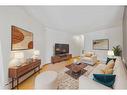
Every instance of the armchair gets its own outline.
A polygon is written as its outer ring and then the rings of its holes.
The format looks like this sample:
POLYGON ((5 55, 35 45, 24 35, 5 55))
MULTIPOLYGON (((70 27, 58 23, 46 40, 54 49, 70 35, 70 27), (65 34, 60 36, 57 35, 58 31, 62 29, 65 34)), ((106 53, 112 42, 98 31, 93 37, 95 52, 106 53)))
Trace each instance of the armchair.
POLYGON ((80 62, 86 63, 90 65, 94 65, 97 61, 97 57, 94 52, 85 52, 82 56, 80 60, 80 62))

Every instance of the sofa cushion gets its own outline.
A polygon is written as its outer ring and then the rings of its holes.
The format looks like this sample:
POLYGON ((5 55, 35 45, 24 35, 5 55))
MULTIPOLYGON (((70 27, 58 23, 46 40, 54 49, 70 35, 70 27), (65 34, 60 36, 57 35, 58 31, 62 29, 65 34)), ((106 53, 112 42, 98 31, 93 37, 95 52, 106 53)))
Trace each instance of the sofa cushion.
POLYGON ((91 57, 93 55, 90 53, 85 53, 85 57, 91 57))
POLYGON ((108 90, 112 89, 99 83, 94 81, 93 80, 88 78, 89 77, 85 77, 83 74, 79 79, 79 89, 91 89, 91 90, 95 89, 93 90, 97 89, 101 90, 100 89, 106 90, 104 89, 108 90))
POLYGON ((91 58, 89 57, 84 57, 83 59, 87 61, 91 61, 91 58))
POLYGON ((112 88, 115 81, 115 79, 116 75, 108 74, 93 74, 94 78, 93 76, 93 80, 95 80, 95 81, 104 85, 112 88))

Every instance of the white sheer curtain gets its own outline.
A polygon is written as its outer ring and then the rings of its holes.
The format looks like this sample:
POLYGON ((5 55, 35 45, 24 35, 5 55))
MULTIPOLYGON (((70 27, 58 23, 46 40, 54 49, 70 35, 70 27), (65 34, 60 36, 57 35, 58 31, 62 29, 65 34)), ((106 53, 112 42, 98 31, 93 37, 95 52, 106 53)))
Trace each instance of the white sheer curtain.
POLYGON ((2 54, 1 41, 0 42, 0 89, 1 89, 5 88, 3 86, 3 81, 4 75, 3 72, 4 74, 3 69, 3 61, 2 54))
POLYGON ((124 9, 123 22, 123 53, 122 51, 123 55, 124 61, 126 64, 127 66, 127 7, 125 5, 124 9))

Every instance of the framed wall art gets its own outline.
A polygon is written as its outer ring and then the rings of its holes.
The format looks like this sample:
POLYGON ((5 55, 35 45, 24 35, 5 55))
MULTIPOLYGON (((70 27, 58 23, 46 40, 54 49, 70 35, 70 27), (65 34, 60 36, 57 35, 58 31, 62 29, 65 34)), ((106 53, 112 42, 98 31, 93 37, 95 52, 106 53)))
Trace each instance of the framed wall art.
POLYGON ((12 26, 11 29, 11 49, 12 51, 17 50, 24 50, 33 49, 33 33, 25 30, 21 28, 14 26, 12 26))
POLYGON ((100 39, 96 40, 93 40, 93 50, 109 50, 109 40, 107 39, 100 39))

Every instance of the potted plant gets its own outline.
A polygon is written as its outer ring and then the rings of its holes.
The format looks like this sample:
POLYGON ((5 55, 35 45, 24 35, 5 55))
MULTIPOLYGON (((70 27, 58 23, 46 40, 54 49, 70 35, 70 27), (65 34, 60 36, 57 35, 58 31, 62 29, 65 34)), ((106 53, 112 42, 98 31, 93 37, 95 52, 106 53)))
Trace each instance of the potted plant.
POLYGON ((120 45, 115 46, 117 47, 113 47, 113 49, 112 49, 114 53, 115 56, 121 56, 122 51, 120 45))

